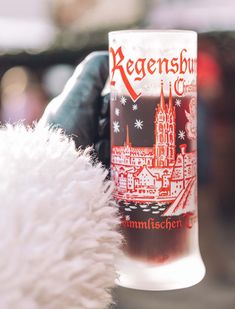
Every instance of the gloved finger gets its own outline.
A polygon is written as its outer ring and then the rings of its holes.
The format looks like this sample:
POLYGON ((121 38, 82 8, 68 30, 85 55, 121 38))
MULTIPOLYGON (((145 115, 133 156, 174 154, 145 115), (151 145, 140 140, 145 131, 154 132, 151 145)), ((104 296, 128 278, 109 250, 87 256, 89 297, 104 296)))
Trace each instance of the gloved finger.
POLYGON ((108 52, 95 52, 86 57, 85 60, 80 64, 79 64, 74 73, 66 85, 62 93, 49 104, 40 122, 43 126, 49 124, 63 129, 65 133, 73 136, 77 146, 85 146, 94 144, 98 136, 98 124, 101 106, 101 93, 108 77, 108 52))
POLYGON ((110 113, 110 94, 106 94, 102 99, 101 115, 101 117, 109 117, 110 113))
POLYGON ((99 118, 98 135, 98 139, 106 138, 109 139, 110 137, 110 103, 109 101, 110 97, 109 93, 102 98, 101 104, 101 106, 102 104, 99 118))
POLYGON ((97 156, 98 159, 108 168, 109 168, 110 162, 110 94, 107 94, 101 98, 101 108, 99 117, 98 132, 98 138, 96 142, 95 143, 95 148, 97 156))
POLYGON ((110 164, 110 140, 106 138, 99 140, 95 145, 95 149, 97 156, 98 160, 102 162, 106 168, 109 168, 110 164))

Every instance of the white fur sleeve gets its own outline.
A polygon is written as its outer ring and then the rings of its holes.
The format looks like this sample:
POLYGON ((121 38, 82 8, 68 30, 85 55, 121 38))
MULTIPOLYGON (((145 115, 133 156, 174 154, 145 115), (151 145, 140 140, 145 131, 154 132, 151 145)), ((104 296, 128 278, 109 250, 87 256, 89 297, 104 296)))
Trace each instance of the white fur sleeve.
POLYGON ((0 133, 0 282, 0 308, 9 309, 76 309, 103 309, 111 303, 110 289, 114 284, 115 276, 114 261, 119 252, 121 237, 117 231, 119 220, 110 198, 112 189, 112 183, 105 180, 107 172, 99 164, 93 165, 88 151, 77 153, 73 142, 62 135, 60 131, 51 131, 47 128, 25 129, 22 125, 1 128, 0 133))

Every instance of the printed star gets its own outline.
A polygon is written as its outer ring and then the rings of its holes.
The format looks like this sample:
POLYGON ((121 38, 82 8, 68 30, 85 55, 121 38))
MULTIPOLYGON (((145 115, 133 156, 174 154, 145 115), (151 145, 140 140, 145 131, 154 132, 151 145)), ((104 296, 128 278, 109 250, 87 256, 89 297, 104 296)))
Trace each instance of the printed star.
POLYGON ((127 100, 123 95, 120 100, 120 102, 124 107, 125 105, 127 101, 127 100))
POLYGON ((120 125, 118 121, 114 121, 113 123, 113 127, 114 133, 116 133, 120 132, 120 125))
POLYGON ((138 110, 138 108, 137 104, 133 104, 132 107, 133 112, 134 111, 138 110))
POLYGON ((129 221, 130 220, 130 216, 128 215, 125 216, 126 221, 129 221))
POLYGON ((181 107, 181 100, 180 99, 176 99, 175 104, 177 107, 181 107))
POLYGON ((142 130, 143 126, 143 121, 138 119, 136 119, 135 124, 134 123, 135 128, 142 130))
POLYGON ((118 116, 119 116, 120 112, 120 109, 119 108, 115 108, 115 115, 118 116))
POLYGON ((178 138, 182 140, 186 139, 185 138, 185 132, 183 130, 179 130, 178 134, 178 138))

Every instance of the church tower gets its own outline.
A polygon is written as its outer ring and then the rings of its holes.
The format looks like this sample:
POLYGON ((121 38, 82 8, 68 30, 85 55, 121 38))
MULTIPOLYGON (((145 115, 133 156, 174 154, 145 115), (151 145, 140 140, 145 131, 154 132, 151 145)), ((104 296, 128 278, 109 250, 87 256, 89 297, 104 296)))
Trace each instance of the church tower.
POLYGON ((155 129, 154 136, 155 141, 154 148, 154 167, 168 167, 173 165, 175 160, 175 132, 176 126, 175 107, 173 107, 171 85, 170 85, 168 106, 165 102, 163 87, 163 82, 161 82, 160 102, 157 106, 155 110, 155 118, 154 125, 155 129))
POLYGON ((163 89, 163 82, 161 82, 160 103, 156 108, 155 111, 155 119, 154 123, 155 127, 154 138, 155 136, 154 157, 154 162, 156 167, 164 167, 168 166, 168 149, 167 118, 167 107, 165 101, 163 89))
POLYGON ((172 93, 171 84, 170 82, 169 96, 168 109, 167 113, 168 133, 168 163, 171 164, 169 165, 174 164, 176 155, 176 116, 175 107, 173 106, 172 97, 172 93))

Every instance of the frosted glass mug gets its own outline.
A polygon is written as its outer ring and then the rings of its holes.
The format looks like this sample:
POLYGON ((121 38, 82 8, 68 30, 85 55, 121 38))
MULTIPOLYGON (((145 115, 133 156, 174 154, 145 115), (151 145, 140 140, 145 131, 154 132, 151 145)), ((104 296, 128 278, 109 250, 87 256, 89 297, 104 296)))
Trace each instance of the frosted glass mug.
POLYGON ((197 283, 204 277, 205 269, 199 250, 198 237, 197 182, 197 33, 190 31, 166 31, 132 30, 113 32, 109 33, 110 82, 111 92, 111 170, 112 178, 115 184, 114 197, 121 216, 121 231, 124 236, 123 253, 117 264, 118 277, 118 284, 125 287, 148 290, 163 290, 183 288, 191 286, 197 283))

